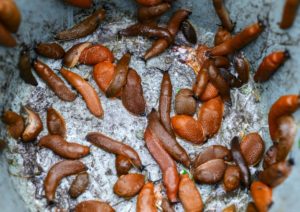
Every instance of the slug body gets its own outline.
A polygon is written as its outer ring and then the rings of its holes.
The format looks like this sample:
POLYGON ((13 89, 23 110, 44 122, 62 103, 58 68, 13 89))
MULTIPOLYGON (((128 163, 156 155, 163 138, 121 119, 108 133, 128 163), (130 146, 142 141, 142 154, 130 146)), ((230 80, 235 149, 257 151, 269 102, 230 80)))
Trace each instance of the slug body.
POLYGON ((195 99, 193 96, 193 91, 189 89, 182 89, 176 94, 175 101, 175 108, 176 114, 181 115, 188 115, 193 116, 196 111, 197 104, 195 99))
POLYGON ((185 210, 185 211, 202 212, 204 207, 202 200, 202 198, 198 189, 193 181, 194 180, 191 180, 187 174, 185 174, 180 176, 179 193, 179 197, 182 203, 185 210))
POLYGON ((14 138, 15 139, 17 139, 21 137, 25 129, 25 123, 22 117, 18 114, 12 111, 5 111, 2 117, 2 121, 7 125, 7 130, 10 136, 14 138))
POLYGON ((151 130, 148 125, 145 131, 144 135, 144 139, 147 147, 152 156, 158 164, 163 174, 163 182, 166 188, 167 192, 168 199, 172 202, 176 202, 177 200, 177 195, 179 183, 179 176, 177 170, 176 164, 166 151, 164 149, 160 143, 161 143, 158 138, 151 130))
MULTIPOLYGON (((18 31, 21 21, 21 14, 17 6, 14 1, 10 0, 2 0, 0 3, 0 21, 3 25, 7 30, 13 33, 15 33, 18 31)), ((3 34, 1 33, 1 38, 3 34)))
POLYGON ((106 47, 100 44, 98 44, 85 48, 81 53, 78 62, 81 64, 91 65, 95 65, 101 62, 106 61, 113 62, 114 60, 114 56, 112 52, 106 47))
POLYGON ((190 166, 190 159, 187 153, 183 148, 176 140, 176 139, 167 132, 159 120, 158 114, 154 109, 148 116, 148 126, 151 130, 158 138, 160 140, 161 144, 163 147, 168 153, 172 158, 181 163, 185 166, 188 167, 190 166))
POLYGON ((224 1, 222 0, 213 0, 213 5, 218 16, 221 21, 223 27, 229 31, 230 33, 233 30, 234 26, 234 24, 231 20, 228 12, 224 4, 224 1))
POLYGON ((136 167, 141 168, 142 166, 141 160, 140 160, 139 156, 135 150, 129 146, 120 142, 114 140, 100 133, 99 133, 93 132, 95 133, 90 133, 86 136, 86 140, 90 142, 96 146, 108 152, 113 153, 118 155, 122 155, 130 159, 131 161, 136 167))
POLYGON ((60 59, 64 57, 65 52, 64 50, 59 44, 55 43, 40 43, 36 46, 35 51, 40 55, 48 58, 55 59, 60 59))
POLYGON ((59 77, 58 77, 56 73, 52 70, 45 64, 38 60, 34 62, 34 68, 36 72, 45 82, 49 87, 61 100, 71 102, 75 100, 76 98, 76 94, 70 90, 71 89, 67 87, 63 80, 59 77))
POLYGON ((41 120, 39 114, 35 112, 27 107, 24 107, 24 109, 27 114, 27 124, 24 131, 23 130, 22 139, 24 142, 28 142, 32 141, 37 138, 37 137, 43 129, 43 125, 41 120))
POLYGON ((115 65, 112 63, 108 61, 103 61, 105 62, 101 62, 94 66, 93 71, 93 77, 99 87, 103 93, 107 93, 106 92, 115 74, 115 65))
POLYGON ((115 212, 115 210, 107 203, 96 200, 88 200, 86 201, 80 202, 75 208, 75 212, 92 212, 90 211, 97 212, 115 212))
POLYGON ((70 143, 64 140, 64 138, 58 135, 48 135, 41 138, 38 144, 39 146, 44 147, 50 149, 57 154, 62 157, 66 159, 79 159, 89 154, 91 152, 90 151, 89 147, 85 146, 75 143, 70 143))
MULTIPOLYGON (((167 29, 171 34, 173 38, 175 37, 179 29, 181 23, 189 16, 191 12, 188 10, 182 9, 177 11, 176 11, 171 18, 168 23, 167 29)), ((171 43, 169 42, 165 39, 157 39, 152 45, 146 52, 144 56, 144 59, 147 60, 160 54, 166 50, 169 46, 171 43)))
POLYGON ((231 161, 232 159, 231 153, 230 150, 223 146, 219 145, 213 145, 211 146, 210 146, 205 150, 197 155, 193 162, 192 166, 195 168, 208 161, 215 159, 222 159, 226 161, 231 161))
POLYGON ((173 37, 172 36, 168 30, 168 29, 162 27, 146 24, 142 24, 138 23, 120 31, 119 34, 122 36, 143 36, 152 38, 152 37, 156 38, 160 38, 165 39, 168 43, 172 42, 173 37))
POLYGON ((287 59, 288 58, 290 57, 288 52, 286 51, 277 51, 270 54, 264 58, 257 71, 254 76, 254 80, 257 82, 266 82, 278 69, 287 59))
POLYGON ((226 165, 222 159, 214 159, 204 163, 197 167, 191 170, 195 180, 200 183, 209 184, 213 184, 217 183, 222 180, 224 174, 226 169, 226 165))
POLYGON ((156 207, 156 200, 154 192, 154 187, 153 183, 149 182, 147 182, 143 187, 138 196, 136 206, 136 211, 139 212, 156 212, 158 211, 156 207))
POLYGON ((69 193, 72 198, 76 198, 86 191, 87 187, 88 189, 89 181, 89 174, 86 172, 82 172, 84 173, 79 173, 73 181, 70 187, 69 192, 69 193))
POLYGON ((159 108, 158 110, 160 118, 161 123, 171 136, 175 136, 174 135, 171 125, 170 115, 172 99, 172 84, 169 73, 168 72, 164 72, 163 77, 161 83, 160 93, 159 104, 159 108))
POLYGON ((234 137, 231 141, 231 148, 232 156, 234 160, 238 166, 241 172, 241 180, 244 186, 247 188, 250 186, 251 177, 250 176, 250 172, 246 162, 241 152, 239 141, 239 139, 238 137, 234 137))
POLYGON ((251 184, 250 192, 251 190, 251 195, 255 204, 255 205, 259 212, 267 212, 272 203, 272 189, 263 183, 259 181, 256 181, 251 184))
POLYGON ((81 38, 86 36, 92 33, 96 30, 100 23, 105 17, 105 10, 101 9, 98 9, 97 11, 82 21, 71 28, 64 31, 60 32, 56 35, 56 39, 61 40, 71 40, 81 38))
POLYGON ((123 87, 121 96, 122 102, 124 106, 128 111, 137 116, 141 116, 145 114, 146 107, 146 103, 144 98, 142 85, 141 78, 135 70, 131 69, 130 68, 127 77, 126 85, 123 87))
POLYGON ((240 32, 224 42, 215 47, 210 51, 210 55, 213 56, 223 56, 231 54, 247 45, 249 43, 257 38, 262 32, 264 28, 264 26, 259 22, 256 23, 249 26, 248 26, 240 32))
POLYGON ((67 3, 73 6, 76 6, 77 7, 86 9, 91 7, 93 3, 93 0, 63 0, 67 3))
POLYGON ((132 168, 132 164, 130 160, 130 159, 125 156, 121 155, 117 155, 115 161, 115 165, 118 177, 119 176, 128 174, 130 169, 132 168))
POLYGON ((221 126, 223 118, 224 110, 224 105, 223 101, 220 97, 216 97, 202 104, 202 105, 199 110, 198 115, 198 121, 201 125, 203 129, 205 137, 210 138, 216 134, 219 130, 221 126))
POLYGON ((32 75, 31 66, 31 62, 30 53, 28 49, 23 49, 20 53, 18 65, 20 76, 24 81, 25 83, 30 84, 37 87, 38 83, 35 78, 33 74, 32 75))
POLYGON ((139 22, 144 23, 149 23, 152 21, 156 19, 162 15, 171 8, 171 5, 168 3, 162 3, 154 6, 146 7, 143 6, 138 8, 137 16, 138 18, 139 22))
POLYGON ((204 134, 203 126, 196 120, 191 116, 185 115, 177 115, 171 118, 173 119, 171 120, 174 131, 177 135, 188 141, 189 141, 194 144, 200 144, 204 143, 205 140, 206 142, 206 138, 204 134))
POLYGON ((11 33, 11 32, 8 31, 1 23, 0 21, 0 35, 1 33, 0 40, 0 45, 2 46, 9 47, 11 48, 16 46, 17 45, 17 41, 16 40, 11 33))
POLYGON ((49 134, 54 135, 59 135, 64 138, 66 137, 66 124, 64 119, 60 113, 53 108, 48 108, 47 111, 47 126, 49 133, 49 134))
POLYGON ((53 202, 55 198, 55 193, 58 186, 61 180, 65 177, 76 174, 87 170, 86 166, 81 162, 77 160, 65 160, 57 163, 52 166, 49 171, 44 181, 44 186, 46 197, 48 201, 49 202, 53 202))
POLYGON ((253 165, 257 165, 261 160, 265 150, 265 146, 264 142, 261 137, 258 133, 250 133, 243 138, 240 144, 240 148, 244 158, 245 158, 246 162, 249 166, 253 165))
POLYGON ((103 118, 104 112, 101 104, 100 99, 97 93, 93 87, 79 75, 63 68, 59 71, 67 81, 80 93, 86 103, 87 107, 93 115, 99 118, 103 118))
POLYGON ((114 185, 113 189, 115 194, 116 194, 121 197, 128 198, 130 198, 134 196, 139 193, 139 192, 142 188, 144 186, 145 180, 145 176, 141 174, 137 174, 131 173, 133 174, 129 174, 120 176, 116 183, 114 185))
POLYGON ((300 99, 298 95, 287 95, 285 96, 281 96, 271 107, 268 116, 269 129, 270 135, 274 143, 275 143, 279 142, 280 138, 280 133, 278 119, 283 116, 288 115, 290 115, 296 111, 300 106, 300 99))
POLYGON ((116 97, 118 93, 119 94, 123 87, 126 83, 128 73, 129 69, 129 65, 131 58, 131 57, 130 53, 127 53, 122 56, 122 57, 118 62, 117 67, 116 65, 116 70, 112 79, 109 86, 106 91, 106 95, 108 98, 112 97, 116 97))
POLYGON ((286 29, 290 28, 293 24, 296 17, 298 8, 300 4, 300 1, 298 0, 286 0, 285 3, 283 11, 282 19, 280 23, 280 28, 282 29, 286 29))

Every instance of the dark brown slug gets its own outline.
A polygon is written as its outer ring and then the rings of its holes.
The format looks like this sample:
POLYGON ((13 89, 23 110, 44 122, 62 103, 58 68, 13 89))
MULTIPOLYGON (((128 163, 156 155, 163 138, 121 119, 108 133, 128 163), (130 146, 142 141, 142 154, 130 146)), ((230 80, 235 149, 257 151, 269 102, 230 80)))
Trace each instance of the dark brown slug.
POLYGON ((241 152, 240 146, 239 139, 238 137, 234 137, 231 141, 231 150, 232 156, 235 162, 238 166, 241 172, 241 180, 243 184, 244 187, 249 188, 251 182, 251 178, 249 169, 247 165, 246 161, 243 156, 241 152))
POLYGON ((213 184, 217 183, 222 180, 224 174, 226 169, 226 164, 225 164, 223 159, 214 159, 204 163, 197 167, 191 170, 195 180, 200 183, 209 184, 213 184))
POLYGON ((48 58, 55 59, 60 59, 64 57, 65 52, 64 50, 59 44, 55 43, 40 43, 35 47, 35 51, 40 55, 48 58))
POLYGON ((132 167, 133 166, 130 159, 128 157, 121 155, 117 155, 115 161, 115 165, 117 173, 118 176, 125 175, 129 173, 129 171, 132 167))
POLYGON ((240 53, 241 54, 236 54, 234 57, 234 67, 238 75, 238 79, 241 81, 242 85, 248 82, 249 81, 250 71, 250 64, 248 60, 240 53))
POLYGON ((43 147, 50 149, 55 153, 60 156, 66 159, 79 159, 89 154, 90 152, 90 148, 86 146, 84 146, 80 144, 68 142, 62 137, 58 135, 49 135, 42 137, 39 141, 38 146, 43 147))
POLYGON ((100 133, 92 132, 94 133, 90 133, 86 136, 86 140, 98 147, 108 152, 113 153, 118 155, 122 155, 130 159, 133 164, 138 168, 142 168, 142 164, 138 154, 137 153, 133 148, 127 145, 120 142, 114 140, 100 133))
MULTIPOLYGON (((176 35, 179 29, 182 22, 183 21, 188 18, 188 17, 191 13, 191 11, 184 9, 180 9, 175 12, 169 20, 167 28, 173 37, 173 39, 176 35)), ((147 60, 160 54, 166 50, 170 45, 172 43, 170 43, 165 39, 157 39, 152 45, 146 52, 144 56, 144 59, 147 60)))
POLYGON ((210 62, 208 66, 208 70, 209 80, 219 91, 222 98, 226 103, 231 104, 230 88, 227 81, 222 77, 218 68, 211 62, 210 62))
POLYGON ((58 186, 61 180, 65 177, 72 175, 78 174, 87 170, 86 166, 80 161, 76 160, 63 160, 53 165, 48 172, 46 177, 44 181, 44 185, 45 193, 47 199, 50 203, 54 201, 55 199, 55 193, 58 186))
POLYGON ((99 9, 91 15, 86 18, 71 28, 64 31, 59 32, 56 36, 56 39, 61 40, 71 40, 81 38, 86 36, 92 33, 96 30, 100 23, 105 17, 105 10, 103 9, 99 9))
POLYGON ((137 13, 137 17, 139 21, 139 22, 144 23, 148 23, 152 21, 154 21, 162 15, 171 8, 171 5, 168 3, 162 3, 157 5, 148 7, 143 6, 139 7, 137 13))
POLYGON ((49 134, 54 135, 59 135, 64 138, 66 137, 66 124, 64 119, 60 113, 53 108, 52 107, 47 109, 47 126, 49 134))
POLYGON ((223 0, 213 0, 213 5, 216 12, 220 20, 221 20, 222 26, 230 32, 233 30, 234 26, 234 24, 230 18, 228 11, 225 6, 223 0))
POLYGON ((170 154, 170 156, 178 162, 182 163, 184 166, 189 167, 190 165, 190 159, 187 153, 183 147, 177 142, 175 138, 168 133, 161 123, 159 119, 158 113, 154 110, 152 110, 152 111, 148 116, 148 125, 151 130, 158 138, 161 142, 161 144, 166 151, 170 154))
POLYGON ((238 188, 239 188, 240 185, 241 175, 239 167, 235 165, 228 165, 225 171, 223 182, 224 187, 227 192, 230 192, 238 188))
POLYGON ((163 178, 163 183, 166 189, 166 191, 168 198, 172 203, 177 202, 177 195, 179 187, 179 176, 176 165, 175 161, 174 161, 163 147, 163 145, 161 145, 161 142, 158 137, 150 128, 148 122, 148 125, 145 131, 144 136, 144 140, 149 151, 152 156, 158 164, 162 172, 163 178))
POLYGON ((106 95, 108 98, 115 97, 118 95, 126 83, 128 73, 129 69, 129 65, 131 60, 131 54, 126 52, 118 62, 116 67, 116 71, 115 71, 112 79, 109 86, 106 91, 106 95))
POLYGON ((169 43, 171 43, 173 39, 173 37, 170 33, 168 29, 154 25, 137 23, 137 24, 132 25, 127 28, 120 31, 119 30, 119 35, 124 36, 143 36, 151 38, 159 38, 164 39, 169 43))
POLYGON ((93 3, 93 0, 63 0, 67 3, 73 6, 74 6, 86 9, 91 7, 93 3))
POLYGON ((192 166, 195 168, 206 162, 210 160, 217 159, 222 159, 226 161, 231 161, 232 159, 231 153, 230 150, 223 146, 219 145, 213 145, 211 146, 210 146, 202 152, 197 155, 193 161, 193 162, 192 166))
POLYGON ((81 172, 83 173, 79 173, 73 181, 71 185, 69 191, 69 195, 70 193, 71 198, 76 198, 86 191, 87 188, 89 184, 89 174, 86 172, 81 172))
POLYGON ((175 101, 175 110, 176 114, 181 115, 188 115, 193 116, 196 111, 197 104, 195 99, 193 96, 193 91, 189 89, 185 88, 187 89, 182 89, 176 94, 175 101))
POLYGON ((200 99, 200 98, 204 93, 206 89, 209 82, 209 78, 208 71, 206 67, 202 67, 198 73, 197 74, 196 80, 193 86, 193 90, 194 96, 196 99, 200 99))
POLYGON ((34 68, 36 72, 45 82, 49 87, 61 100, 66 101, 72 102, 73 101, 76 99, 76 94, 70 90, 71 89, 67 87, 63 80, 59 77, 57 75, 52 69, 45 64, 38 60, 34 62, 34 68))
POLYGON ((187 41, 193 44, 196 44, 198 39, 197 38, 197 33, 193 25, 187 20, 186 20, 181 23, 181 30, 183 33, 183 34, 187 41))
POLYGON ((19 58, 18 66, 21 79, 23 79, 25 83, 30 84, 37 87, 38 83, 33 74, 31 68, 32 68, 31 63, 30 52, 27 48, 23 48, 25 49, 21 50, 19 58))
POLYGON ((89 42, 83 42, 85 43, 80 43, 76 44, 69 49, 66 53, 64 57, 63 62, 64 66, 69 67, 67 68, 72 68, 76 66, 79 62, 80 57, 83 51, 88 48, 92 46, 93 45, 89 42))
POLYGON ((7 130, 10 136, 14 138, 15 139, 17 139, 21 137, 25 129, 25 123, 22 117, 18 114, 12 111, 5 111, 2 116, 2 120, 7 126, 7 130))
POLYGON ((126 83, 122 90, 122 94, 121 96, 122 102, 124 106, 128 111, 137 116, 142 116, 145 114, 146 106, 146 102, 143 93, 141 78, 137 72, 133 69, 130 68, 128 72, 126 83))
POLYGON ((170 78, 170 76, 168 72, 164 72, 163 74, 163 78, 162 78, 160 90, 159 105, 158 111, 159 113, 160 120, 162 124, 169 134, 174 137, 175 136, 172 129, 171 124, 170 114, 172 101, 172 92, 173 94, 172 87, 172 82, 170 78))

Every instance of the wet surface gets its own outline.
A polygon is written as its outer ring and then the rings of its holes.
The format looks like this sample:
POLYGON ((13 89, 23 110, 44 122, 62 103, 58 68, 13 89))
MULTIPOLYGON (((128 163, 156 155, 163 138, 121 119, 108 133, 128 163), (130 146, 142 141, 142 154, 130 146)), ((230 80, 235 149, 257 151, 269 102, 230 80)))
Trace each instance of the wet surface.
MULTIPOLYGON (((263 85, 255 85, 252 81, 239 89, 233 89, 231 93, 233 102, 232 107, 226 107, 224 119, 219 133, 202 146, 196 146, 179 139, 180 144, 185 148, 191 157, 213 144, 221 144, 228 147, 232 137, 236 135, 244 135, 250 132, 258 131, 265 139, 268 147, 270 143, 266 115, 269 106, 281 95, 287 92, 299 92, 295 82, 299 82, 299 70, 295 70, 299 62, 295 58, 299 49, 299 37, 300 31, 298 22, 291 30, 284 32, 278 29, 276 24, 279 20, 275 12, 280 13, 281 3, 273 3, 269 0, 263 1, 255 0, 248 4, 247 1, 228 1, 233 20, 237 20, 236 31, 255 21, 258 13, 261 19, 267 20, 268 28, 257 41, 245 48, 244 54, 249 60, 252 66, 252 74, 264 55, 272 51, 286 47, 292 52, 292 60, 287 62, 283 69, 269 82, 263 85)), ((44 125, 44 129, 39 137, 47 134, 45 122, 47 108, 51 106, 60 112, 66 120, 67 128, 67 140, 90 146, 85 140, 86 133, 93 131, 99 131, 115 139, 130 145, 139 153, 143 163, 146 167, 143 173, 152 181, 159 185, 161 181, 161 174, 159 168, 146 148, 143 139, 143 131, 146 125, 146 117, 135 117, 127 112, 120 101, 108 99, 98 88, 91 75, 92 68, 82 65, 71 69, 87 79, 99 93, 105 113, 103 121, 91 115, 80 95, 73 103, 62 102, 38 77, 39 85, 35 88, 24 83, 19 79, 15 64, 18 57, 16 51, 10 50, 4 53, 1 49, 0 60, 0 68, 5 72, 0 77, 0 99, 1 110, 10 108, 19 112, 21 105, 28 105, 41 115, 44 125)), ((72 200, 68 194, 69 187, 74 177, 65 178, 58 188, 56 194, 57 201, 54 205, 48 206, 44 197, 43 180, 52 165, 62 159, 47 149, 39 149, 35 142, 27 144, 8 138, 1 122, 0 137, 7 137, 8 145, 5 155, 9 165, 8 171, 12 178, 13 183, 30 211, 49 211, 59 208, 65 209, 72 208, 80 201, 91 199, 98 199, 109 202, 117 211, 135 211, 135 205, 136 197, 127 201, 114 195, 112 188, 117 179, 116 171, 114 167, 115 159, 114 155, 107 153, 96 147, 91 146, 91 154, 81 160, 87 165, 90 176, 90 184, 88 190, 76 200, 72 200)), ((115 32, 135 22, 132 14, 121 5, 98 3, 107 9, 107 18, 95 33, 83 39, 61 43, 66 50, 74 44, 82 41, 99 42, 110 48, 118 60, 125 52, 130 51, 133 55, 131 65, 141 75, 144 94, 147 104, 147 112, 157 107, 162 74, 157 68, 170 71, 174 95, 180 88, 191 87, 195 76, 192 69, 179 61, 184 55, 184 48, 176 46, 171 48, 163 54, 145 63, 141 58, 146 49, 151 45, 151 41, 140 37, 132 38, 118 38, 115 32), (123 9, 114 10, 119 7, 123 9)), ((33 11, 23 11, 30 21, 21 27, 22 39, 31 44, 37 41, 53 41, 52 37, 56 31, 72 25, 89 12, 62 6, 56 2, 48 2, 48 7, 57 6, 58 18, 48 20, 36 28, 38 20, 33 18, 33 11), (42 32, 50 29, 50 34, 42 32)), ((212 186, 198 184, 205 206, 205 211, 218 211, 226 206, 234 203, 242 212, 249 199, 248 193, 240 189, 229 194, 225 194, 221 184, 212 186)), ((208 0, 198 5, 189 0, 184 5, 195 10, 191 18, 198 31, 199 42, 211 45, 218 20, 208 0)), ((293 180, 298 182, 297 168, 292 175, 278 190, 286 188, 293 189, 293 180)), ((275 191, 275 198, 274 211, 278 211, 280 207, 285 208, 280 193, 275 191)), ((57 61, 40 58, 58 73, 61 66, 61 61, 57 61)), ((176 45, 182 45, 184 41, 180 33, 176 40, 176 45)), ((183 211, 181 204, 176 204, 176 211, 183 211)), ((180 8, 183 3, 179 2, 174 6, 180 8)), ((183 166, 178 165, 178 171, 183 170, 183 166)), ((251 173, 255 174, 256 168, 251 168, 251 173)), ((48 11, 41 19, 47 19, 48 11)), ((300 150, 293 151, 295 156, 300 150)), ((163 18, 161 22, 165 22, 167 18, 163 18)))

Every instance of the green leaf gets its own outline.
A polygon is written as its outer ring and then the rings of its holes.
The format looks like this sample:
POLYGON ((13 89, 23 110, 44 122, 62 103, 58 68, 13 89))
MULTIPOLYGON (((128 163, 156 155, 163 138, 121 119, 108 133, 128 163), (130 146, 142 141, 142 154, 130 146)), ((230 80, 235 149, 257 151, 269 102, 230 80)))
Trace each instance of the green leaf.
POLYGON ((181 175, 188 174, 188 171, 184 169, 180 172, 181 175))
POLYGON ((300 150, 300 138, 298 141, 298 147, 300 150))
POLYGON ((179 173, 182 175, 186 174, 190 177, 189 178, 193 180, 193 177, 189 170, 184 169, 179 173))

